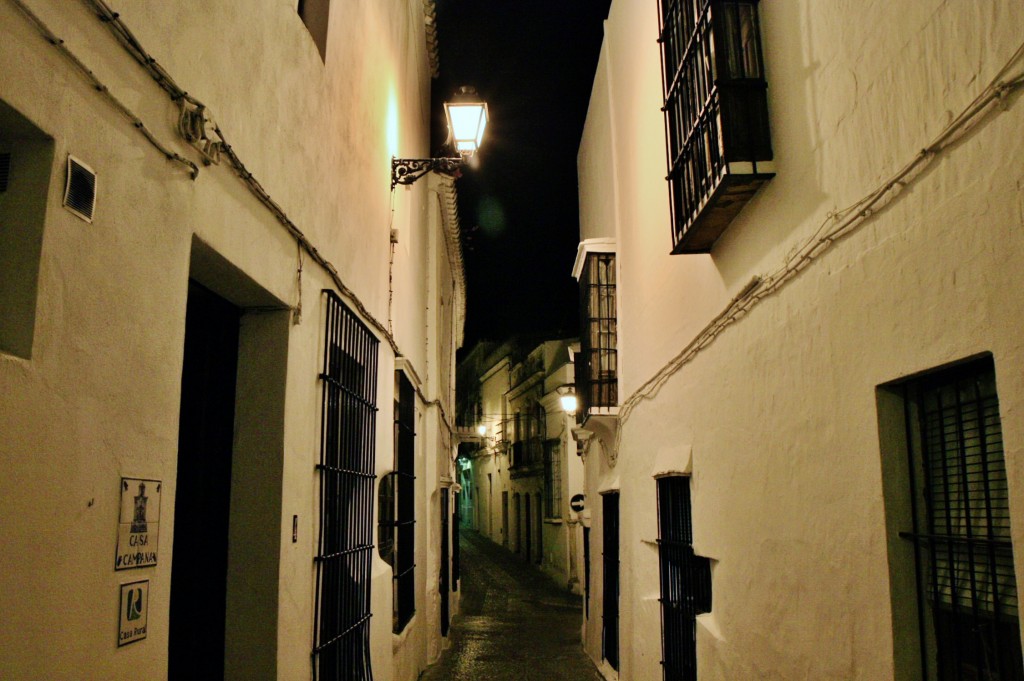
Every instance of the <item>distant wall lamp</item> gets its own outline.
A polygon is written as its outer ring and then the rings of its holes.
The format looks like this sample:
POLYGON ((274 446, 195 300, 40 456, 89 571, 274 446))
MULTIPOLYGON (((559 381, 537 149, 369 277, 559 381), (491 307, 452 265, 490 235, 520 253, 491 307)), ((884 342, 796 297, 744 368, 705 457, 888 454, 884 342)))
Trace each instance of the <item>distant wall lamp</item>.
POLYGON ((574 391, 574 387, 571 383, 556 387, 559 396, 560 406, 565 413, 572 414, 576 412, 578 405, 577 397, 574 391))
POLYGON ((391 187, 392 191, 397 184, 410 185, 431 171, 448 174, 453 174, 461 167, 465 160, 474 155, 481 144, 488 121, 488 111, 486 103, 482 101, 474 88, 463 86, 450 102, 444 104, 449 136, 445 146, 452 146, 459 156, 424 159, 404 159, 392 158, 391 187))

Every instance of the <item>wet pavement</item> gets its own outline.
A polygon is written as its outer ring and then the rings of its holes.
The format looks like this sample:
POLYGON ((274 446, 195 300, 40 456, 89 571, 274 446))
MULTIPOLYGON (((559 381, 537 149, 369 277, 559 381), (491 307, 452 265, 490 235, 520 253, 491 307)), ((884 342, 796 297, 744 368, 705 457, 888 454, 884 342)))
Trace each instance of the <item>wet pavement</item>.
POLYGON ((559 587, 548 577, 516 555, 470 531, 461 532, 461 613, 454 619, 450 633, 451 645, 442 655, 439 661, 424 671, 419 681, 597 681, 602 679, 580 645, 582 606, 580 598, 559 587))

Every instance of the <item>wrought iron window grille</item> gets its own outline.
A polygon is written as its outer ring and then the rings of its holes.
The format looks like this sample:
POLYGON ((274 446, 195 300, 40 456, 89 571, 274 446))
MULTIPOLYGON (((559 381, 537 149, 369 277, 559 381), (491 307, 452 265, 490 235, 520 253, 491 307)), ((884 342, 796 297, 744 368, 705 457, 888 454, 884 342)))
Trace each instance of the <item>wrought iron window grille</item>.
POLYGON ((561 444, 559 440, 547 440, 544 444, 544 499, 545 517, 550 518, 562 518, 561 508, 562 504, 561 487, 561 444))
POLYGON ((511 435, 511 450, 510 469, 513 473, 513 477, 520 477, 524 475, 540 475, 544 460, 544 443, 547 425, 547 414, 540 402, 534 401, 527 405, 523 411, 517 412, 503 423, 502 431, 511 435))
POLYGON ((593 409, 616 407, 618 402, 617 383, 617 323, 615 253, 596 252, 587 254, 580 278, 580 299, 581 329, 580 350, 575 360, 576 387, 579 404, 577 410, 577 420, 582 423, 593 409))
POLYGON ((662 660, 664 679, 668 681, 693 681, 697 678, 696 643, 696 615, 711 611, 711 580, 709 559, 696 555, 692 545, 692 519, 689 477, 674 476, 657 479, 657 496, 659 527, 660 601, 662 605, 662 660))
POLYGON ((668 175, 671 208, 673 253, 709 252, 719 236, 761 185, 774 176, 767 106, 767 86, 765 82, 758 16, 758 0, 659 0, 660 35, 668 175))
POLYGON ((396 552, 393 568, 393 633, 400 633, 415 613, 415 409, 415 392, 411 382, 403 372, 396 372, 395 431, 395 454, 396 510, 395 516, 396 552))
POLYGON ((440 560, 438 580, 438 589, 441 603, 440 612, 440 629, 442 637, 448 637, 450 622, 449 600, 450 592, 450 559, 449 538, 451 513, 450 504, 451 489, 445 487, 440 490, 440 523, 441 535, 440 560))
POLYGON ((315 589, 314 636, 312 659, 314 681, 372 681, 370 658, 370 583, 373 546, 373 514, 375 470, 375 437, 378 341, 370 331, 332 291, 326 290, 326 332, 323 367, 319 377, 322 383, 320 460, 318 464, 320 507, 315 589))
POLYGON ((987 680, 1016 681, 1024 680, 1017 591, 1015 579, 1007 475, 993 362, 988 358, 903 384, 907 436, 912 529, 899 535, 913 543, 917 591, 922 678, 949 681, 987 680))

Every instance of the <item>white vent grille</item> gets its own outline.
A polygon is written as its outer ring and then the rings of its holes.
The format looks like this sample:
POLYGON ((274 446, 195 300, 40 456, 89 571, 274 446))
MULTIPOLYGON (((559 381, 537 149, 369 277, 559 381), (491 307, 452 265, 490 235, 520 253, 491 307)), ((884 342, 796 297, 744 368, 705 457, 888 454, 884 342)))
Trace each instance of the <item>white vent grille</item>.
POLYGON ((96 173, 89 167, 77 159, 69 155, 68 160, 67 177, 63 205, 71 212, 87 222, 92 222, 95 204, 96 173))
POLYGON ((11 153, 7 152, 0 152, 0 193, 6 192, 9 183, 10 171, 11 153))

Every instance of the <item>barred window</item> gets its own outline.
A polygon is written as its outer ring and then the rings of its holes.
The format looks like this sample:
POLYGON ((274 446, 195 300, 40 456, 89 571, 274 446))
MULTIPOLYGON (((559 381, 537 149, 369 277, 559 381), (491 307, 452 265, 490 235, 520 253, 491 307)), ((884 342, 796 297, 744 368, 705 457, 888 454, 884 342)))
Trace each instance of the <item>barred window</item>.
POLYGON ((774 175, 767 108, 767 85, 764 77, 757 0, 660 0, 660 8, 664 106, 672 228, 673 253, 709 252, 715 241, 758 188, 774 175))
POLYGON ((449 600, 450 590, 449 536, 450 528, 450 489, 446 487, 440 490, 440 522, 441 526, 439 578, 438 587, 440 599, 440 630, 443 637, 448 637, 450 622, 449 600))
POLYGON ((663 672, 665 681, 692 681, 697 678, 696 655, 696 615, 711 611, 711 580, 709 559, 695 555, 692 543, 692 520, 689 477, 673 476, 657 479, 659 534, 658 540, 661 584, 663 672))
POLYGON ((534 466, 541 466, 543 459, 543 437, 546 431, 546 412, 541 404, 535 400, 525 405, 524 412, 517 411, 511 421, 513 441, 512 448, 512 456, 510 464, 512 468, 521 468, 530 467, 532 472, 534 466))
POLYGON ((371 561, 373 549, 373 511, 378 340, 332 291, 325 291, 327 298, 325 353, 322 372, 319 377, 323 384, 320 463, 316 466, 319 476, 320 521, 316 567, 316 583, 313 670, 314 679, 326 681, 367 681, 371 680, 369 638, 371 561))
POLYGON ((378 552, 384 561, 394 568, 395 553, 396 501, 396 482, 397 474, 393 471, 381 477, 378 488, 378 552))
POLYGON ((554 439, 544 442, 544 466, 545 484, 544 488, 545 494, 544 500, 545 516, 549 518, 560 518, 562 505, 561 488, 561 448, 559 440, 554 439))
POLYGON ((578 419, 585 419, 589 411, 595 408, 613 407, 617 405, 617 326, 615 253, 592 252, 587 254, 580 278, 580 292, 581 332, 580 351, 575 362, 577 393, 580 403, 577 413, 578 419))
POLYGON ((415 612, 415 423, 415 390, 403 372, 396 372, 395 429, 394 439, 395 463, 395 555, 393 563, 393 629, 395 633, 401 632, 415 612))
POLYGON ((1006 472, 994 368, 991 357, 903 384, 909 470, 912 531, 899 534, 913 543, 917 582, 922 678, 942 680, 1024 680, 1006 472))

